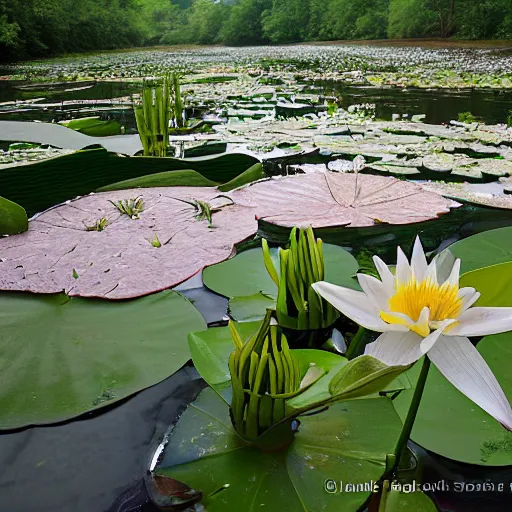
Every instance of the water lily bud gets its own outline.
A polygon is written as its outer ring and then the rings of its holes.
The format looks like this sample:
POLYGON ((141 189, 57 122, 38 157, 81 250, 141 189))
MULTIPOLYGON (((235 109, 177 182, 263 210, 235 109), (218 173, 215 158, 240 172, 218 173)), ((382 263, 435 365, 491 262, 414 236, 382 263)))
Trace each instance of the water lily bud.
MULTIPOLYGON (((232 382, 232 401, 230 411, 233 425, 238 434, 249 443, 253 442, 271 427, 285 418, 286 408, 286 400, 296 396, 306 389, 323 375, 323 371, 312 364, 306 375, 302 375, 297 361, 290 350, 286 338, 281 332, 269 309, 258 331, 246 341, 242 341, 234 323, 229 324, 235 347, 229 359, 229 366, 232 382)), ((291 421, 289 430, 291 433, 291 421)))

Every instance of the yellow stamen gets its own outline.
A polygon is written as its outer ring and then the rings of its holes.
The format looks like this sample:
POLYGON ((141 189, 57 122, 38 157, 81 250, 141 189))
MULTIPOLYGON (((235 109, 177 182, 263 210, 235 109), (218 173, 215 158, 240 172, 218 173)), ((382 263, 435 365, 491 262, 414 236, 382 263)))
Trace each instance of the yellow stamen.
MULTIPOLYGON (((448 283, 441 285, 430 279, 419 282, 413 278, 408 282, 397 287, 395 295, 389 299, 389 308, 391 313, 401 313, 406 315, 415 322, 417 322, 423 309, 428 306, 430 313, 430 322, 439 322, 448 319, 455 319, 461 314, 462 306, 462 299, 458 297, 459 291, 458 286, 448 283)), ((402 319, 399 320, 391 315, 387 320, 382 312, 381 317, 389 323, 393 323, 404 324, 402 319)), ((416 328, 420 331, 425 331, 424 326, 417 325, 416 328)), ((411 330, 416 330, 411 327, 411 330)))

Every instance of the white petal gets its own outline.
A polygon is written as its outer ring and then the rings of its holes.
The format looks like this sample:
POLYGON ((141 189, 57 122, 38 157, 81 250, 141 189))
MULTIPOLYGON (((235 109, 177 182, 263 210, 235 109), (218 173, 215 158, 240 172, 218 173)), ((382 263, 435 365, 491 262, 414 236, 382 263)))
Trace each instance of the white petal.
POLYGON ((436 270, 437 275, 439 280, 439 284, 445 282, 448 278, 453 269, 454 263, 455 265, 456 258, 453 254, 449 249, 446 249, 434 258, 433 263, 435 262, 436 270))
POLYGON ((370 301, 365 293, 324 282, 317 282, 312 285, 315 291, 335 307, 340 312, 358 324, 365 328, 379 332, 390 331, 390 330, 403 331, 408 328, 398 325, 390 325, 380 319, 380 310, 370 301))
POLYGON ((457 259, 454 264, 452 268, 452 270, 449 276, 443 284, 445 283, 449 283, 450 285, 454 285, 458 286, 459 284, 460 269, 461 265, 461 260, 457 259))
POLYGON ((421 282, 425 277, 427 270, 428 266, 426 258, 419 236, 418 236, 415 241, 412 254, 411 263, 412 272, 416 279, 416 280, 421 282))
POLYGON ((469 296, 475 293, 476 291, 476 289, 471 287, 465 287, 459 289, 458 297, 461 298, 469 296))
POLYGON ((424 307, 422 310, 418 319, 410 329, 415 332, 426 337, 430 331, 429 324, 430 314, 430 310, 428 307, 424 307), (420 331, 425 331, 424 333, 420 331))
POLYGON ((512 307, 498 307, 494 308, 480 307, 474 307, 467 310, 459 316, 456 323, 445 333, 449 336, 482 336, 502 333, 512 330, 512 307))
POLYGON ((429 280, 434 283, 438 283, 438 265, 439 255, 436 255, 429 265, 426 272, 425 277, 426 280, 429 280))
POLYGON ((461 314, 472 306, 477 302, 481 295, 480 293, 473 288, 463 288, 459 290, 459 296, 462 300, 461 314))
POLYGON ((385 288, 389 298, 395 293, 395 277, 392 273, 389 268, 382 259, 377 256, 373 256, 373 260, 382 282, 385 288))
MULTIPOLYGON (((402 313, 396 312, 387 311, 383 311, 382 314, 385 314, 386 317, 390 317, 389 320, 394 320, 396 323, 404 325, 408 327, 414 325, 415 322, 407 315, 402 313)), ((393 323, 393 321, 388 321, 388 323, 393 323)))
POLYGON ((397 256, 396 277, 399 284, 404 284, 409 282, 412 275, 412 271, 408 261, 404 253, 400 247, 398 247, 397 252, 397 256))
POLYGON ((439 370, 451 384, 489 414, 495 418, 507 428, 512 431, 512 410, 509 402, 494 375, 481 355, 466 337, 450 337, 442 336, 429 352, 428 356, 439 370))
POLYGON ((421 358, 424 354, 421 349, 421 336, 409 331, 404 333, 398 332, 387 332, 383 334, 373 343, 366 345, 365 354, 370 355, 390 366, 406 366, 411 364, 421 358))
POLYGON ((387 310, 389 307, 389 297, 386 291, 385 287, 382 282, 375 278, 375 277, 363 274, 357 274, 358 281, 361 287, 364 292, 377 308, 381 310, 387 310))
POLYGON ((422 352, 426 353, 431 350, 431 349, 435 344, 448 326, 455 322, 455 320, 446 320, 441 322, 440 322, 438 327, 428 336, 423 339, 421 343, 422 352))

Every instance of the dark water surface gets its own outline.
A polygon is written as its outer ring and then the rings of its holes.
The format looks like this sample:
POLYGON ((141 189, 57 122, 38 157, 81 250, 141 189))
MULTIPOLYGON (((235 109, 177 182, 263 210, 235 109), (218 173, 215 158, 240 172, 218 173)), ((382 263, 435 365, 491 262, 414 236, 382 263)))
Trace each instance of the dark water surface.
POLYGON ((458 114, 464 112, 470 112, 480 120, 488 124, 505 123, 509 112, 512 108, 512 89, 464 89, 458 90, 409 88, 411 89, 347 86, 334 82, 316 82, 312 87, 312 91, 341 98, 340 106, 347 109, 350 105, 368 103, 376 105, 376 118, 391 121, 393 114, 413 116, 413 115, 426 114, 425 122, 431 124, 441 124, 458 119, 458 114))

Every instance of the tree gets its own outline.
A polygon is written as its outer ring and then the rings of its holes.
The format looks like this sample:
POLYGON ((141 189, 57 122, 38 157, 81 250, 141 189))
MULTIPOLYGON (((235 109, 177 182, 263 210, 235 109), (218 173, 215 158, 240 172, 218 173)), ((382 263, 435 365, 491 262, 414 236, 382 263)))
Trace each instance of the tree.
POLYGON ((263 35, 273 42, 297 42, 303 40, 307 29, 309 18, 309 0, 273 0, 271 9, 266 10, 262 14, 263 35))
POLYGON ((426 6, 429 9, 436 13, 438 20, 439 34, 443 39, 453 34, 455 19, 456 0, 428 0, 426 6))
POLYGON ((224 43, 231 45, 245 45, 258 44, 265 42, 266 38, 263 34, 262 23, 262 13, 272 7, 272 0, 240 0, 231 7, 228 18, 223 27, 221 38, 224 43))

